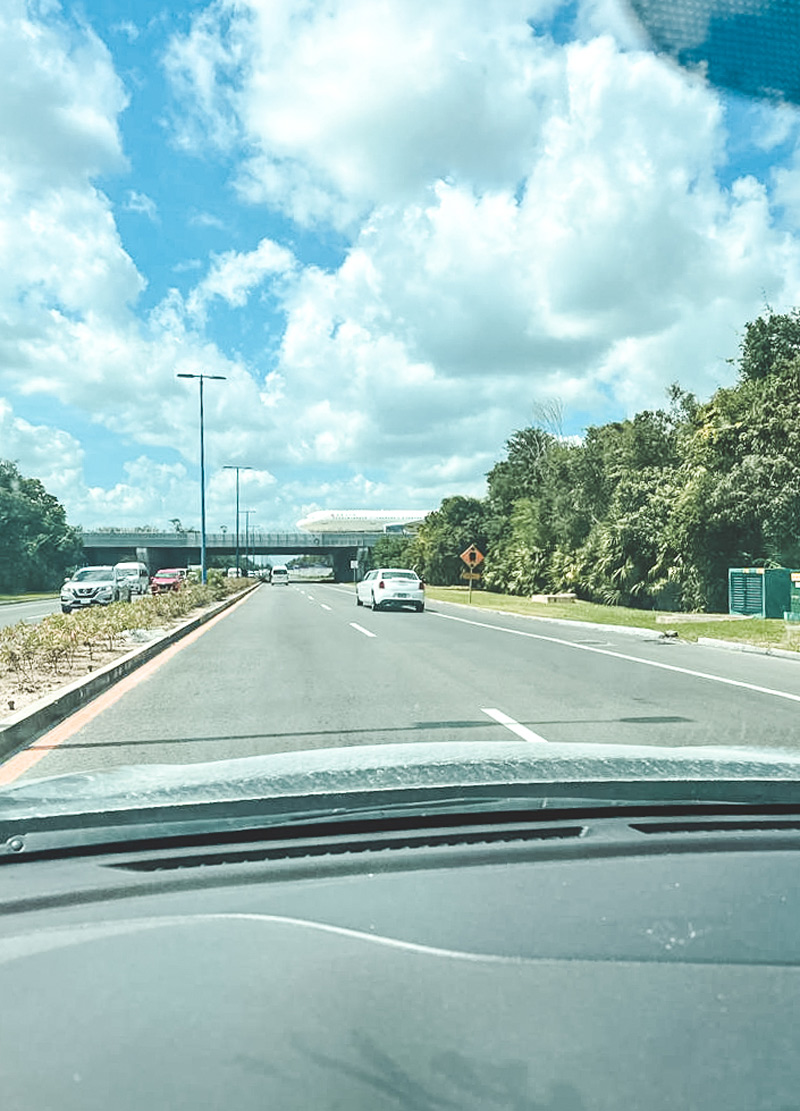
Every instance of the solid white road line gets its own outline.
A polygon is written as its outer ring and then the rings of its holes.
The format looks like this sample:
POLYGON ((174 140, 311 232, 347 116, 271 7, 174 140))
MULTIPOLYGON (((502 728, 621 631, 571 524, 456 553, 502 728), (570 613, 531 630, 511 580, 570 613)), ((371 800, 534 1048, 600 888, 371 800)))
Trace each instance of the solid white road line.
POLYGON ((377 635, 354 622, 349 623, 351 627, 368 637, 376 637, 377 635))
POLYGON ((561 645, 573 649, 602 655, 645 666, 718 683, 800 703, 800 695, 691 669, 658 661, 649 660, 613 650, 572 642, 565 639, 543 635, 459 617, 437 611, 429 611, 445 619, 505 633, 561 645))
POLYGON ((537 743, 548 743, 546 739, 515 720, 498 709, 494 708, 482 708, 482 712, 500 724, 504 726, 524 740, 537 743))

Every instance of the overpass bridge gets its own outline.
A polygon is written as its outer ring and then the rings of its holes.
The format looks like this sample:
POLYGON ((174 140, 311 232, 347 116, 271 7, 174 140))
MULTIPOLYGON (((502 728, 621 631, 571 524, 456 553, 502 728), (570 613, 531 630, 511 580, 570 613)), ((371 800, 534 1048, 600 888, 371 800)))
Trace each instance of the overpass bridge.
MULTIPOLYGON (((112 529, 83 532, 83 544, 87 564, 105 564, 135 560, 145 563, 152 574, 160 567, 182 567, 200 564, 201 537, 199 531, 165 532, 131 531, 112 529)), ((277 555, 285 556, 314 555, 329 557, 337 581, 352 580, 351 560, 358 559, 363 566, 368 551, 384 533, 380 532, 327 532, 323 533, 250 531, 247 536, 247 551, 245 551, 245 536, 240 533, 240 556, 277 555)), ((206 533, 206 557, 223 556, 235 558, 236 536, 229 533, 206 533)))

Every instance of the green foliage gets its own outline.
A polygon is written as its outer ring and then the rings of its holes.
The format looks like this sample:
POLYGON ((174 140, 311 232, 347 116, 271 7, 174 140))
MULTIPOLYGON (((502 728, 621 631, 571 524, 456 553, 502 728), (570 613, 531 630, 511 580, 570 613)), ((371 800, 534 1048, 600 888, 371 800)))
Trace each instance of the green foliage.
POLYGON ((719 390, 704 404, 675 384, 669 389, 670 409, 640 412, 629 420, 589 428, 581 442, 570 443, 538 427, 517 430, 506 443, 506 456, 489 471, 486 500, 448 498, 426 521, 407 554, 434 584, 454 584, 460 570, 457 554, 473 541, 487 553, 483 583, 492 591, 521 594, 573 591, 587 601, 645 608, 703 610, 726 609, 728 567, 754 565, 800 567, 800 309, 786 314, 771 313, 745 327, 738 385, 719 390))
POLYGON ((455 496, 444 499, 439 509, 428 515, 404 553, 405 565, 415 569, 425 581, 435 585, 452 585, 460 581, 460 575, 464 567, 459 555, 474 542, 481 551, 486 552, 488 541, 488 526, 490 512, 485 502, 475 498, 455 496))
POLYGON ((785 314, 776 314, 770 308, 765 315, 746 325, 744 338, 741 345, 740 374, 742 381, 752 381, 766 378, 781 367, 794 361, 800 354, 800 311, 796 308, 785 314))
POLYGON ((0 460, 0 593, 13 593, 31 590, 51 590, 60 587, 68 569, 82 562, 83 554, 80 532, 67 524, 65 511, 56 498, 49 494, 38 479, 24 478, 13 463, 0 460))
POLYGON ((396 567, 414 569, 414 538, 394 535, 385 535, 380 537, 370 552, 369 561, 369 570, 381 567, 396 567))

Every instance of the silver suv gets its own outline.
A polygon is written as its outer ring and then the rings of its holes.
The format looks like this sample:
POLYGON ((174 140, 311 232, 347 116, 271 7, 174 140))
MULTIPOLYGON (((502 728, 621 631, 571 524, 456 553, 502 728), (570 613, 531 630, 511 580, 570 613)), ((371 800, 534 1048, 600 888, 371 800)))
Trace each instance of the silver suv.
POLYGON ((97 604, 107 605, 117 601, 130 601, 130 587, 124 575, 111 566, 89 566, 78 569, 62 586, 60 596, 62 613, 69 613, 73 610, 97 604))

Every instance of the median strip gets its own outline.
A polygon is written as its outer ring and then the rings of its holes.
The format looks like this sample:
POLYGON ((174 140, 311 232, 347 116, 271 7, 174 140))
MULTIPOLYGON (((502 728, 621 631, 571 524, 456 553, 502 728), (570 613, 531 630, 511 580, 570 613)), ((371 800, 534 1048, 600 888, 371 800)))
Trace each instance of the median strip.
POLYGON ((157 639, 112 661, 85 678, 79 679, 53 690, 37 701, 0 721, 0 761, 28 745, 128 675, 180 640, 206 624, 250 595, 259 585, 255 584, 222 601, 195 617, 165 633, 157 639))

